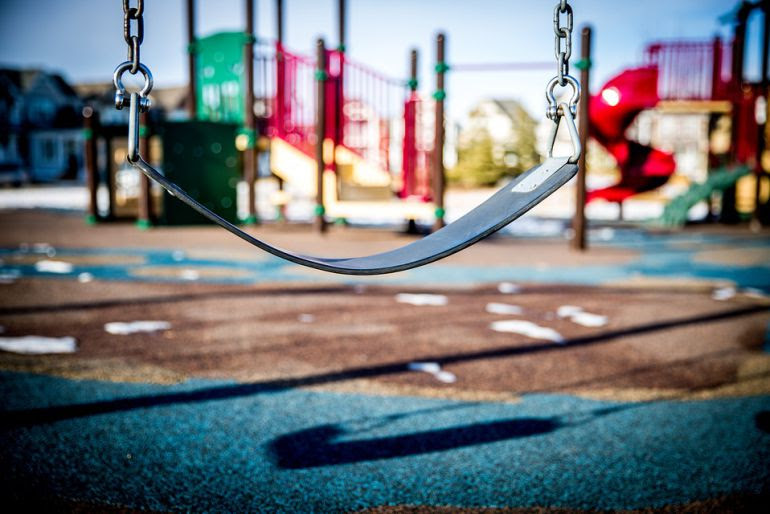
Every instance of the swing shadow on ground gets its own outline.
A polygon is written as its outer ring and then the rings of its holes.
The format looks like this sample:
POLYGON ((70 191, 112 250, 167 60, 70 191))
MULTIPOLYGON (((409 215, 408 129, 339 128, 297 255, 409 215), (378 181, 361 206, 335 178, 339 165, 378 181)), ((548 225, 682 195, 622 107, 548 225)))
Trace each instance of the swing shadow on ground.
MULTIPOLYGON (((285 390, 300 387, 306 387, 356 379, 372 378, 406 372, 409 362, 404 361, 374 366, 354 368, 308 376, 242 384, 220 385, 193 390, 154 395, 149 395, 75 404, 6 411, 1 409, 0 428, 9 428, 50 423, 68 419, 170 405, 230 399, 285 390)), ((568 340, 564 344, 544 343, 446 355, 426 356, 424 360, 434 361, 443 366, 450 364, 479 360, 512 357, 523 355, 561 351, 572 348, 606 343, 622 337, 648 333, 695 324, 712 322, 769 311, 768 306, 749 306, 705 315, 655 322, 568 340)))
POLYGON ((343 442, 334 442, 338 438, 345 435, 349 432, 338 425, 320 425, 278 437, 270 445, 270 450, 277 466, 285 469, 296 469, 348 464, 364 461, 398 458, 448 450, 488 443, 545 434, 556 430, 563 425, 559 420, 547 418, 515 418, 391 436, 343 442))

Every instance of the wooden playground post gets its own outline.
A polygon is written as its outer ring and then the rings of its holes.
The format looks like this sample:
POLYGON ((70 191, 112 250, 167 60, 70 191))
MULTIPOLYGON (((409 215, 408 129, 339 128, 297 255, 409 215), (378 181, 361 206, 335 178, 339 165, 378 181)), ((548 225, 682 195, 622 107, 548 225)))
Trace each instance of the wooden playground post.
POLYGON ((258 159, 256 124, 256 118, 254 110, 254 46, 255 42, 254 17, 254 0, 245 0, 245 11, 246 21, 243 53, 244 69, 246 74, 244 115, 245 129, 248 140, 244 153, 243 165, 244 169, 244 178, 247 184, 248 192, 248 206, 246 223, 255 224, 259 222, 256 209, 256 187, 258 159))
POLYGON ((317 187, 314 226, 319 233, 324 233, 326 229, 324 200, 323 189, 323 176, 326 167, 324 157, 325 129, 326 125, 326 107, 325 97, 326 75, 326 51, 323 38, 318 38, 316 45, 316 69, 315 74, 317 90, 316 95, 316 148, 317 178, 316 183, 317 187))
POLYGON ((767 116, 770 111, 770 82, 768 79, 768 59, 770 56, 770 28, 768 25, 768 14, 770 14, 770 2, 766 1, 762 3, 763 25, 761 79, 761 93, 764 97, 766 102, 765 117, 765 121, 758 125, 758 136, 756 156, 755 175, 756 179, 755 188, 755 206, 752 218, 752 222, 753 228, 760 228, 764 222, 767 222, 767 214, 761 203, 762 182, 767 176, 763 161, 763 157, 767 146, 767 116))
POLYGON ((194 120, 197 116, 196 77, 195 50, 195 11, 194 0, 187 0, 187 28, 188 44, 187 48, 188 56, 188 80, 187 107, 189 118, 194 120))
POLYGON ((99 179, 98 175, 97 142, 96 136, 98 131, 99 121, 98 112, 94 110, 91 106, 87 106, 82 111, 84 119, 85 155, 86 181, 89 193, 88 210, 86 221, 89 225, 98 222, 98 217, 97 194, 99 179))
MULTIPOLYGON (((750 10, 749 4, 744 2, 738 12, 734 33, 732 52, 731 87, 729 93, 732 104, 732 126, 730 160, 734 163, 738 161, 738 147, 741 135, 742 115, 740 107, 743 96, 746 31, 748 18, 750 10)), ((739 216, 736 206, 736 187, 732 186, 725 189, 722 193, 720 219, 722 223, 735 223, 739 221, 739 216)))
POLYGON ((579 103, 579 124, 578 128, 582 150, 578 163, 578 171, 576 187, 575 214, 573 220, 573 231, 572 246, 574 250, 583 251, 587 248, 586 228, 587 222, 585 213, 586 193, 586 169, 589 129, 590 78, 591 58, 591 49, 592 31, 591 27, 587 26, 582 29, 581 36, 581 65, 580 84, 582 92, 579 103))
MULTIPOLYGON (((344 136, 343 104, 345 100, 343 87, 344 85, 344 54, 346 50, 346 0, 338 0, 338 21, 339 43, 337 49, 339 53, 340 67, 334 84, 335 98, 334 121, 334 132, 333 136, 335 145, 342 144, 344 136)), ((336 167, 336 157, 335 161, 332 165, 336 167)))
MULTIPOLYGON (((138 199, 137 226, 142 229, 147 229, 151 227, 152 223, 150 187, 150 181, 148 177, 142 173, 139 173, 139 186, 140 184, 138 199)), ((140 113, 139 144, 139 153, 149 162, 151 162, 149 139, 149 125, 148 127, 149 116, 147 112, 140 113)))
MULTIPOLYGON (((284 54, 280 51, 276 53, 276 83, 276 102, 278 106, 275 114, 282 120, 284 97, 280 89, 280 85, 284 83, 284 77, 280 77, 285 73, 284 54)), ((284 38, 284 29, 283 0, 276 0, 276 36, 278 47, 282 51, 284 38)), ((282 201, 278 207, 277 217, 279 221, 286 221, 286 204, 282 201)), ((277 181, 279 191, 283 192, 285 187, 283 179, 273 174, 277 181)))
POLYGON ((444 144, 444 101, 446 96, 445 87, 445 73, 448 67, 445 62, 445 37, 444 33, 438 33, 436 40, 436 90, 433 95, 435 100, 434 145, 433 154, 433 196, 436 207, 433 231, 438 230, 444 226, 444 214, 445 173, 443 160, 444 144))

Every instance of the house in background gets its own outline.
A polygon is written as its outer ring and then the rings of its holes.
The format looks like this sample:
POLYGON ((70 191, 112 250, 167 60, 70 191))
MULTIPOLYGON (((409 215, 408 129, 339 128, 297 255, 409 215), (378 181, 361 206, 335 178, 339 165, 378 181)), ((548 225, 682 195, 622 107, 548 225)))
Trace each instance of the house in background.
POLYGON ((58 75, 39 70, 0 69, 0 127, 2 131, 0 138, 0 182, 14 182, 33 181, 46 182, 68 179, 75 180, 81 178, 83 173, 83 141, 81 112, 82 102, 72 87, 58 75))
POLYGON ((450 181, 468 186, 492 186, 505 177, 515 176, 541 161, 537 151, 536 122, 519 101, 511 99, 499 99, 491 98, 482 100, 475 105, 469 114, 467 120, 457 133, 457 165, 447 172, 450 181))

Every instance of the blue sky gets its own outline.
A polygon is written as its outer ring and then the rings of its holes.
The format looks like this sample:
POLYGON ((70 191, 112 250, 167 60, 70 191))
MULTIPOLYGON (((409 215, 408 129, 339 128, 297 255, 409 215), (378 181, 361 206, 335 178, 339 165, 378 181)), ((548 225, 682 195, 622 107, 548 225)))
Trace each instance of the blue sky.
MULTIPOLYGON (((412 46, 421 50, 421 84, 433 90, 434 36, 440 29, 447 33, 449 62, 544 61, 553 60, 552 10, 556 0, 348 0, 348 55, 393 76, 406 76, 408 51, 412 46)), ((122 9, 119 0, 0 0, 0 65, 19 67, 39 66, 60 71, 71 81, 108 81, 114 66, 125 58, 125 44, 122 38, 122 9)), ((733 9, 738 0, 649 0, 642 2, 595 0, 573 0, 576 30, 575 55, 579 54, 579 28, 589 23, 595 28, 593 90, 615 73, 639 62, 646 41, 664 38, 709 38, 718 33, 729 34, 729 27, 719 24, 718 17, 733 9)), ((183 84, 186 74, 184 0, 145 0, 145 37, 141 58, 153 70, 158 86, 183 84)), ((547 69, 533 72, 452 74, 447 88, 450 114, 461 115, 482 97, 520 98, 536 116, 544 108, 543 87, 553 73, 547 69)), ((336 44, 336 0, 285 0, 287 45, 307 53, 318 35, 325 37, 329 45, 336 44)), ((215 31, 237 29, 243 25, 243 2, 239 0, 198 0, 198 33, 204 35, 215 31)), ((270 38, 275 35, 274 0, 257 0, 257 26, 260 37, 270 38)), ((748 59, 756 58, 756 52, 749 50, 748 59)))

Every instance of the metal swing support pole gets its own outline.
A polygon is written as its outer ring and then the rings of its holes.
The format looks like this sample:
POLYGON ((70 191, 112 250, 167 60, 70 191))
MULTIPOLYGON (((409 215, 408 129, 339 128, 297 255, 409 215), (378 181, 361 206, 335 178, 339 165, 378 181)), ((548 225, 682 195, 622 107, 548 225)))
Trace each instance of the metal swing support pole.
POLYGON ((254 0, 245 0, 245 28, 243 54, 245 77, 245 93, 244 118, 245 130, 248 140, 243 157, 244 177, 248 190, 248 209, 245 224, 259 224, 256 206, 256 184, 258 173, 258 154, 257 145, 256 118, 254 110, 254 89, 255 85, 254 70, 254 47, 255 39, 254 16, 254 0))
POLYGON ((445 37, 444 33, 438 33, 436 40, 436 89, 434 93, 435 105, 433 164, 433 171, 432 184, 433 198, 436 208, 433 230, 437 231, 445 225, 444 216, 445 171, 443 158, 445 133, 444 107, 445 91, 445 73, 447 68, 445 60, 445 37))
POLYGON ((315 230, 322 234, 326 231, 323 183, 324 172, 326 167, 324 156, 324 147, 326 135, 325 131, 326 125, 326 54, 324 39, 318 38, 316 45, 316 69, 315 73, 316 83, 316 133, 315 154, 317 166, 316 187, 316 200, 314 224, 315 230))
POLYGON ((586 235, 587 221, 585 212, 586 196, 587 147, 589 132, 590 114, 589 110, 590 96, 589 86, 590 82, 592 28, 587 26, 581 30, 581 64, 580 85, 582 93, 578 106, 579 120, 578 129, 582 151, 578 163, 579 167, 576 186, 575 213, 573 220, 573 233, 572 246, 574 250, 583 251, 587 250, 587 239, 586 235))
POLYGON ((196 72, 195 35, 195 0, 187 0, 186 4, 187 24, 187 36, 188 44, 187 48, 188 56, 188 80, 187 107, 189 118, 193 120, 197 117, 196 72))
POLYGON ((97 134, 99 130, 99 117, 98 112, 91 106, 87 106, 83 109, 84 127, 86 181, 88 189, 88 213, 85 220, 89 224, 94 224, 99 221, 99 217, 97 201, 97 194, 99 182, 97 134))
POLYGON ((755 175, 756 179, 754 195, 755 199, 755 206, 752 221, 752 228, 758 229, 768 222, 768 207, 762 205, 762 183, 768 177, 763 158, 767 148, 768 132, 768 123, 767 116, 770 112, 770 79, 768 75, 768 60, 770 56, 770 27, 768 19, 770 12, 770 0, 764 0, 760 6, 762 10, 763 22, 762 45, 761 54, 762 58, 761 71, 761 94, 766 98, 765 121, 758 125, 758 136, 755 175))

